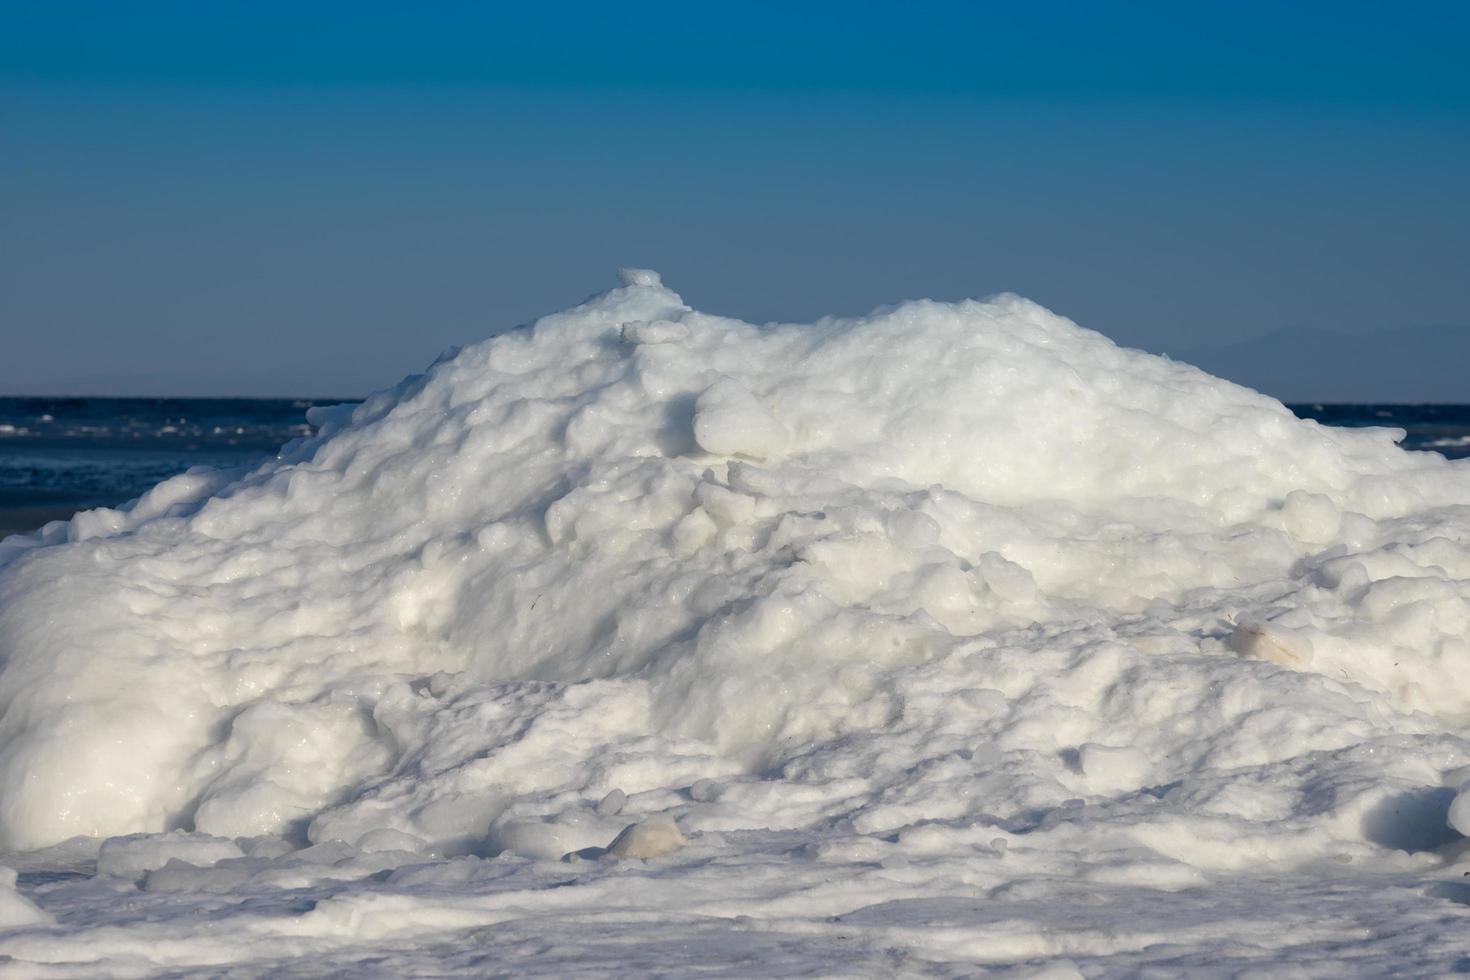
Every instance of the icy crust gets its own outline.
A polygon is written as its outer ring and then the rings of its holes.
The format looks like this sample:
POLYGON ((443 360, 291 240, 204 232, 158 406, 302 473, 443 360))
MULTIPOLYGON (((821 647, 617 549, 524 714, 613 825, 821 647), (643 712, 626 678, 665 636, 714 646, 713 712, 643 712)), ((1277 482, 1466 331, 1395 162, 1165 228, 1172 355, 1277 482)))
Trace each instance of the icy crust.
MULTIPOLYGON (((711 859, 783 875, 817 916, 840 915, 874 902, 1079 874, 1095 888, 1191 888, 1219 874, 1285 873, 1325 861, 1420 869, 1451 856, 1469 827, 1470 740, 1470 466, 1397 449, 1391 430, 1346 431, 1297 420, 1279 403, 1172 361, 1123 349, 1015 295, 955 304, 914 301, 861 318, 757 326, 692 310, 648 272, 632 272, 621 289, 461 350, 358 407, 315 412, 322 432, 251 473, 194 472, 164 483, 126 509, 94 511, 0 549, 0 845, 21 852, 72 838, 191 832, 110 844, 110 860, 162 888, 235 889, 295 876, 306 843, 367 868, 450 857, 583 861, 711 859), (904 886, 822 890, 814 881, 855 881, 880 865, 904 886)), ((713 890, 778 909, 782 888, 738 878, 713 890)))

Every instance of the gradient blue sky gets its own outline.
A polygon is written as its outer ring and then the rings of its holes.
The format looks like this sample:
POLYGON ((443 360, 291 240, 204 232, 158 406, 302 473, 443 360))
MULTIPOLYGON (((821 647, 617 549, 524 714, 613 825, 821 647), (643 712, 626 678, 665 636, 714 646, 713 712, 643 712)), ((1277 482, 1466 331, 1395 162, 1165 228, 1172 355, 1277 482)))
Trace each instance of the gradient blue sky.
POLYGON ((696 307, 756 319, 803 319, 918 296, 956 298, 1014 289, 1127 344, 1174 351, 1242 340, 1294 325, 1354 331, 1470 323, 1470 71, 1470 6, 1463 4, 663 4, 548 5, 323 3, 0 3, 0 393, 355 395, 421 368, 441 349, 570 304, 611 284, 616 265, 652 265, 696 307))

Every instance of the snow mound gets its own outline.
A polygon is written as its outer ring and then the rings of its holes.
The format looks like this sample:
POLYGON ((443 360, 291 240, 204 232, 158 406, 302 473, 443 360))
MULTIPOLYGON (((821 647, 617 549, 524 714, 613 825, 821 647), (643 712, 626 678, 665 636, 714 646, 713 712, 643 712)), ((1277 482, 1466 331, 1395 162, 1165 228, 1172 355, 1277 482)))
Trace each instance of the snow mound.
POLYGON ((360 406, 313 412, 321 431, 250 472, 193 471, 133 501, 0 546, 0 846, 24 851, 68 839, 185 831, 207 836, 113 847, 142 871, 202 839, 210 862, 235 852, 217 838, 331 843, 367 851, 568 857, 632 824, 700 834, 836 826, 862 846, 957 857, 1025 832, 1057 853, 1146 852, 1136 874, 1190 882, 1195 869, 1231 869, 1432 847, 1452 838, 1447 802, 1469 767, 1470 468, 1400 451, 1390 430, 1341 431, 1298 420, 1279 403, 1172 361, 1124 349, 1015 295, 955 304, 911 302, 852 319, 758 326, 693 310, 647 270, 623 270, 624 287, 459 351, 360 406))

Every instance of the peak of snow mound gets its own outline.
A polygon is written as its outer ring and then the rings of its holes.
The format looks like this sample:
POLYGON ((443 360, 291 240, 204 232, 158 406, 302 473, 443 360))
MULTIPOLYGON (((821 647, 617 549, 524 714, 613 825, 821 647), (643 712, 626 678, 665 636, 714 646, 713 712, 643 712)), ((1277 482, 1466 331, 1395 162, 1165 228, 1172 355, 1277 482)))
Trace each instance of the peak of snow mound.
POLYGON ((618 277, 625 286, 638 286, 661 287, 661 276, 654 270, 624 267, 618 269, 618 277))
POLYGON ((1461 678, 1470 662, 1470 477, 1465 466, 1395 448, 1393 432, 1332 430, 1295 419, 1281 404, 1178 363, 1128 350, 1014 295, 954 304, 915 301, 858 318, 760 326, 694 311, 648 270, 621 270, 623 287, 464 349, 358 406, 314 412, 320 432, 249 472, 190 472, 125 507, 82 514, 67 527, 0 546, 0 845, 11 849, 179 828, 224 839, 413 840, 451 854, 552 848, 607 832, 596 801, 624 793, 623 824, 678 817, 685 830, 794 827, 843 815, 863 834, 939 818, 1007 820, 1078 797, 1102 806, 1168 781, 1194 788, 1137 819, 1139 839, 1195 864, 1230 860, 1204 843, 1226 811, 1241 840, 1315 834, 1322 850, 1368 846, 1351 815, 1393 789, 1441 779, 1413 746, 1433 738, 1443 766, 1470 764, 1452 721, 1470 711, 1461 678), (1305 800, 1300 758, 1327 752, 1336 810, 1305 800), (1243 772, 1260 781, 1249 804, 1230 802, 1243 772), (1383 736, 1377 755, 1350 750, 1383 736))

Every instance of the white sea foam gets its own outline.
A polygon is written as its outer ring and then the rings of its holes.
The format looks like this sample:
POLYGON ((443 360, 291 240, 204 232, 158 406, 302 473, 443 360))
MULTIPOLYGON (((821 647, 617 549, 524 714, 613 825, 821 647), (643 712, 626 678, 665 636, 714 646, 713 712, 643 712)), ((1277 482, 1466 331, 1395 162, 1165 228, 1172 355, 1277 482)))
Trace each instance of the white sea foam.
POLYGON ((313 411, 321 432, 252 472, 195 471, 164 483, 127 508, 97 510, 0 548, 0 840, 22 867, 86 866, 86 844, 35 853, 79 834, 108 841, 96 880, 38 885, 34 901, 71 909, 70 926, 21 914, 0 949, 17 960, 178 968, 264 958, 263 936, 323 970, 368 946, 405 965, 470 944, 498 946, 520 972, 561 973, 619 943, 723 955, 711 924, 735 931, 763 974, 816 966, 867 973, 901 961, 1015 964, 1052 956, 1137 969, 1166 946, 1175 966, 1208 956, 1378 969, 1383 949, 1334 903, 1372 894, 1420 958, 1450 954, 1437 924, 1469 901, 1458 881, 1470 775, 1470 465, 1397 449, 1392 430, 1337 430, 1298 420, 1279 403, 1183 365, 1121 348, 1015 295, 959 304, 908 303, 861 318, 756 326, 691 310, 651 272, 625 270, 621 289, 464 349, 359 407, 313 411), (231 933, 188 918, 203 894, 237 926, 231 933), (118 923, 119 889, 157 913, 118 923), (1297 931, 1299 942, 1263 946, 1262 921, 1297 931))

